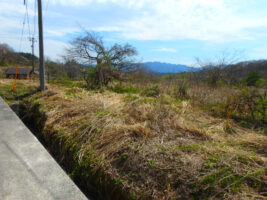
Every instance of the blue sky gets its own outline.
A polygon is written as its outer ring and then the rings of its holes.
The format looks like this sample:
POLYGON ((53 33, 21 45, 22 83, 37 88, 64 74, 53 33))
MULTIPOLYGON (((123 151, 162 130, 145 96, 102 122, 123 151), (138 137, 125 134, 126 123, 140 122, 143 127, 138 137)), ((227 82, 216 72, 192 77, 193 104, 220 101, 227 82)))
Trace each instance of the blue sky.
MULTIPOLYGON (((227 51, 230 53, 239 52, 238 60, 267 59, 267 0, 43 0, 43 4, 45 45, 45 55, 53 60, 60 59, 70 40, 81 33, 81 26, 89 31, 99 32, 104 38, 105 42, 109 45, 115 43, 129 43, 136 47, 139 53, 138 61, 157 61, 181 64, 194 65, 196 56, 204 60, 212 60, 219 56, 222 52, 227 51)), ((20 40, 25 9, 23 5, 23 0, 1 0, 0 5, 0 43, 9 43, 15 50, 19 51, 31 52, 30 45, 27 37, 29 36, 27 23, 26 23, 22 40, 20 40)), ((35 13, 34 4, 34 0, 28 0, 29 20, 31 34, 34 34, 34 19, 35 13)), ((34 53, 38 55, 38 47, 34 53)), ((34 35, 37 37, 37 30, 34 35)))

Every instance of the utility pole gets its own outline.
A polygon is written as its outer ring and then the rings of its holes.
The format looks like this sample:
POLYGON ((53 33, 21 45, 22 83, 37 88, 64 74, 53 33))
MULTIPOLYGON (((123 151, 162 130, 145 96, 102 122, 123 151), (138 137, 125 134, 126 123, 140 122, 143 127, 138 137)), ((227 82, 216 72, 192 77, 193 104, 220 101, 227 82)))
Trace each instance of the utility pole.
POLYGON ((34 37, 30 37, 29 39, 32 43, 31 48, 32 46, 32 72, 34 73, 35 68, 34 57, 34 44, 36 41, 34 37))
POLYGON ((45 76, 44 61, 44 56, 43 39, 43 30, 42 13, 42 4, 41 0, 37 0, 38 2, 38 16, 39 34, 39 71, 40 87, 41 91, 44 91, 45 89, 45 81, 44 74, 45 76))

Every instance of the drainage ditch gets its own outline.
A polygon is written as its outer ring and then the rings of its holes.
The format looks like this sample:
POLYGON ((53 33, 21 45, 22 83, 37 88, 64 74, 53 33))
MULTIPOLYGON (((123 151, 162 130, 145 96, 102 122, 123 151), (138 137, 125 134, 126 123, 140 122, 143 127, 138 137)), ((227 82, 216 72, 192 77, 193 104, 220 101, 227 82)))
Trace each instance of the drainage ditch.
POLYGON ((78 151, 74 148, 55 132, 51 131, 47 132, 44 128, 45 121, 47 120, 45 113, 42 112, 39 104, 35 104, 31 102, 24 100, 18 104, 14 104, 10 106, 13 110, 38 139, 63 169, 71 178, 86 196, 90 199, 113 200, 136 199, 131 196, 128 191, 124 191, 121 187, 114 182, 114 180, 102 170, 98 168, 97 170, 89 165, 91 163, 78 163, 75 154, 78 151))

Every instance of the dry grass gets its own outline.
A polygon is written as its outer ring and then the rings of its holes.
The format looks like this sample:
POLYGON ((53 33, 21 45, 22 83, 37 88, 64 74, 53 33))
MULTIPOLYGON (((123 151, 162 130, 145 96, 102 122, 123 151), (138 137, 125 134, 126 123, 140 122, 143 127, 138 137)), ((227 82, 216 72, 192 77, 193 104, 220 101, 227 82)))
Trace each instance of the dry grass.
POLYGON ((87 156, 95 157, 90 165, 101 168, 115 180, 123 188, 130 191, 138 199, 201 199, 205 198, 214 199, 249 199, 253 198, 264 199, 266 195, 266 148, 267 136, 239 126, 232 121, 213 117, 192 106, 188 101, 167 103, 158 98, 154 101, 144 101, 145 97, 137 96, 137 100, 132 101, 124 99, 127 94, 118 94, 107 91, 100 93, 91 92, 78 88, 66 89, 62 87, 50 86, 48 90, 32 97, 32 101, 40 103, 48 118, 43 129, 47 132, 56 132, 68 139, 62 142, 71 141, 74 145, 79 147, 76 155, 80 164, 88 161, 87 156))
MULTIPOLYGON (((39 81, 35 80, 22 80, 18 79, 17 81, 17 85, 22 86, 29 87, 30 85, 33 86, 37 86, 39 85, 39 81)), ((9 85, 13 84, 14 83, 14 79, 0 79, 0 86, 9 85)))
MULTIPOLYGON (((61 144, 70 144, 75 150, 75 158, 81 166, 91 166, 96 170, 101 169, 113 179, 115 184, 132 193, 136 199, 265 199, 267 182, 266 172, 267 154, 267 136, 259 132, 241 127, 230 119, 216 118, 198 108, 192 100, 177 101, 171 97, 173 90, 167 86, 158 98, 146 97, 136 94, 119 94, 108 91, 99 93, 74 87, 68 88, 52 85, 47 85, 49 89, 44 92, 36 94, 28 99, 32 104, 41 104, 40 110, 47 116, 43 130, 47 134, 55 134, 61 144)), ((224 89, 220 91, 212 89, 201 91, 205 88, 191 88, 189 93, 204 101, 223 101, 218 93, 223 93, 226 101, 228 96, 233 94, 234 90, 224 89)), ((23 80, 18 82, 20 87, 37 86, 37 82, 23 80)), ((0 80, 0 86, 7 86, 12 84, 14 80, 0 80)))

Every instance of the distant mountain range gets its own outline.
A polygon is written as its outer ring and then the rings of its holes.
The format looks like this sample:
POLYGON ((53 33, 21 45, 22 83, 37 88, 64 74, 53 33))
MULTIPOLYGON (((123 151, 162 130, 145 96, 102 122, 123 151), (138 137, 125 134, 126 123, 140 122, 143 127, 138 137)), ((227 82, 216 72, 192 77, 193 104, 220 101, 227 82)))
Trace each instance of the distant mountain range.
POLYGON ((188 67, 188 66, 180 64, 174 64, 158 62, 146 62, 141 64, 144 66, 145 66, 146 70, 151 72, 165 74, 175 73, 179 73, 193 71, 197 71, 201 69, 201 68, 188 67))

